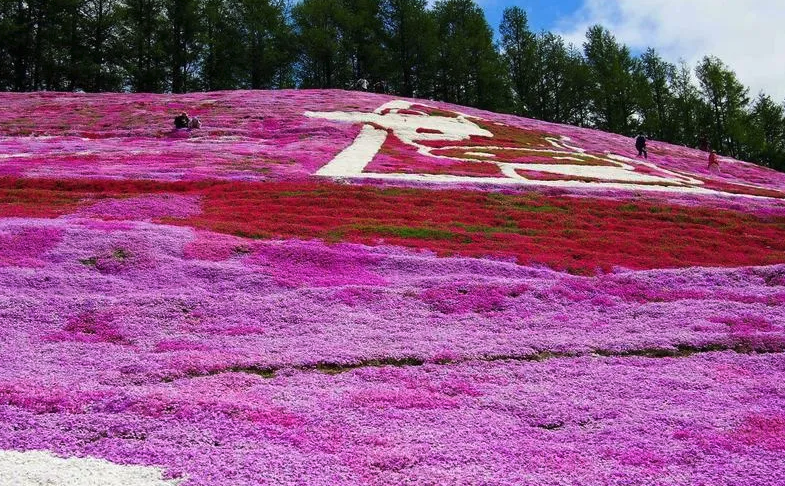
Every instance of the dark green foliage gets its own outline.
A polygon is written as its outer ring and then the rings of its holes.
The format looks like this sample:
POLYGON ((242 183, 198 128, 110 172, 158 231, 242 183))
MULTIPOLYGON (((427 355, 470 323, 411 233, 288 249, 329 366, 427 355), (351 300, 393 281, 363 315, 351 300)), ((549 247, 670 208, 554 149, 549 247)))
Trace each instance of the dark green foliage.
POLYGON ((534 64, 536 75, 534 81, 534 95, 530 105, 534 117, 548 121, 573 124, 582 126, 588 123, 591 96, 591 70, 581 53, 573 48, 565 46, 562 38, 550 33, 542 33, 537 36, 535 42, 536 51, 534 64))
POLYGON ((167 20, 164 16, 163 0, 126 0, 120 3, 118 14, 124 35, 123 49, 121 56, 123 60, 122 67, 127 74, 126 80, 128 88, 136 92, 160 92, 166 90, 170 87, 169 77, 171 73, 168 69, 166 55, 167 20))
POLYGON ((768 95, 760 94, 754 103, 749 116, 749 123, 745 132, 746 139, 747 157, 752 160, 756 160, 765 165, 781 171, 785 171, 785 106, 776 104, 768 95))
POLYGON ((166 16, 169 21, 163 37, 169 63, 171 85, 170 89, 174 93, 184 93, 196 86, 195 72, 199 56, 198 33, 200 29, 198 13, 198 0, 165 0, 165 10, 166 16))
POLYGON ((237 59, 238 47, 242 45, 243 31, 234 5, 224 0, 202 0, 199 5, 200 29, 198 36, 198 43, 201 47, 201 71, 200 88, 209 91, 235 89, 243 85, 244 71, 237 59))
POLYGON ((505 8, 499 30, 501 38, 502 59, 509 78, 512 90, 512 112, 519 115, 528 116, 535 116, 536 94, 535 87, 542 78, 541 65, 537 63, 538 43, 536 37, 529 27, 526 13, 519 7, 505 8))
POLYGON ((692 82, 692 70, 682 61, 673 74, 670 83, 673 96, 670 108, 671 114, 668 129, 669 134, 664 140, 683 145, 694 147, 698 146, 701 138, 709 138, 701 116, 705 106, 699 92, 692 82))
POLYGON ((707 56, 699 64, 696 69, 696 74, 698 78, 703 96, 707 103, 711 121, 711 138, 712 144, 718 151, 739 157, 743 152, 742 142, 745 136, 746 109, 749 103, 748 89, 740 83, 734 72, 727 67, 723 62, 714 57, 707 56))
POLYGON ((387 80, 393 92, 406 96, 428 97, 432 95, 435 55, 437 42, 434 18, 426 10, 426 0, 382 0, 380 8, 383 30, 383 40, 385 55, 387 80))
POLYGON ((73 87, 95 92, 106 91, 118 91, 122 89, 124 84, 124 72, 119 61, 123 56, 122 49, 124 38, 121 34, 119 11, 116 0, 91 0, 83 3, 81 11, 83 15, 82 21, 83 31, 82 41, 87 53, 79 64, 79 71, 83 76, 83 80, 73 87))
POLYGON ((660 140, 675 139, 675 134, 673 127, 679 124, 672 116, 671 109, 673 102, 673 95, 670 82, 676 75, 676 67, 662 59, 655 50, 649 49, 640 57, 640 65, 641 69, 636 78, 641 112, 643 119, 641 126, 643 132, 647 133, 660 140))
POLYGON ((483 12, 473 0, 443 0, 436 3, 433 9, 436 30, 439 41, 436 47, 436 73, 434 91, 438 98, 445 101, 489 109, 500 109, 509 97, 506 88, 507 84, 499 54, 493 43, 493 33, 484 16, 483 12))
POLYGON ((292 60, 295 54, 293 31, 288 23, 284 0, 234 0, 233 4, 237 15, 239 36, 239 43, 230 47, 235 53, 234 58, 241 68, 239 75, 240 87, 255 89, 288 88, 293 86, 293 77, 291 72, 292 60))
POLYGON ((349 14, 342 0, 304 0, 293 8, 293 16, 295 31, 298 41, 298 58, 299 84, 306 88, 326 88, 349 87, 354 80, 350 62, 349 37, 346 26, 349 14))
POLYGON ((631 134, 636 128, 630 118, 640 111, 640 100, 636 95, 636 76, 639 72, 640 66, 632 57, 628 48, 618 43, 613 35, 604 27, 597 25, 589 29, 584 47, 586 58, 590 68, 592 113, 595 126, 603 130, 623 134, 631 134))

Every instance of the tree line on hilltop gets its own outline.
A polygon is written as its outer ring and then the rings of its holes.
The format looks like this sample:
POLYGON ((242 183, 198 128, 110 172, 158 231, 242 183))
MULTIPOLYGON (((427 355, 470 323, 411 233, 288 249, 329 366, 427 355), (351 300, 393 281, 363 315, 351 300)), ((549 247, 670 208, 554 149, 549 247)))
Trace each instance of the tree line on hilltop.
POLYGON ((642 132, 658 140, 695 147, 703 137, 719 152, 785 171, 785 106, 763 93, 754 98, 727 64, 709 55, 695 66, 666 61, 652 48, 636 57, 603 26, 591 26, 581 49, 550 32, 532 32, 525 13, 519 6, 505 9, 497 43, 481 8, 472 0, 439 0, 430 8, 425 0, 303 0, 290 6, 286 0, 0 0, 0 91, 86 91, 185 92, 205 90, 303 88, 353 88, 364 86, 399 95, 433 99, 573 125, 592 127, 629 136, 642 132))

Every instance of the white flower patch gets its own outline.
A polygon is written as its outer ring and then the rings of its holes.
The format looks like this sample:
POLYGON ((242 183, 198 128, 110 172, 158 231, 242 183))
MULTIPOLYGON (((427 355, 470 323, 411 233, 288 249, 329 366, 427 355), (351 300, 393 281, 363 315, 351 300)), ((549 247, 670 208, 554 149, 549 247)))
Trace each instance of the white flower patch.
MULTIPOLYGON (((676 192, 694 194, 726 194, 720 191, 703 188, 703 181, 658 166, 652 163, 612 154, 598 156, 587 153, 586 149, 572 145, 569 136, 544 138, 553 148, 546 149, 529 147, 446 145, 435 148, 422 144, 429 141, 450 142, 466 142, 473 136, 491 138, 493 134, 473 122, 469 116, 456 112, 456 117, 432 115, 411 108, 414 104, 401 100, 395 100, 384 104, 372 112, 305 112, 305 116, 339 122, 364 124, 363 128, 353 143, 315 173, 316 175, 341 179, 345 178, 442 183, 460 183, 508 185, 533 185, 568 188, 630 189, 642 191, 676 192), (446 174, 376 173, 364 171, 380 151, 390 132, 402 142, 416 149, 418 153, 425 156, 455 161, 496 164, 504 177, 478 177, 446 174), (520 163, 495 160, 494 150, 548 155, 556 160, 583 162, 589 159, 603 161, 604 165, 593 165, 564 163, 554 164, 520 163), (519 170, 541 172, 565 177, 565 180, 542 180, 530 179, 520 174, 519 170), (435 151, 461 150, 467 158, 435 154, 435 151), (655 170, 658 176, 636 172, 636 166, 645 166, 655 170), (592 181, 568 180, 571 178, 584 178, 592 181)), ((747 197, 763 197, 759 196, 743 195, 747 197)))
POLYGON ((184 480, 162 480, 162 469, 154 467, 118 465, 104 460, 92 458, 60 458, 47 451, 18 452, 14 451, 0 451, 0 486, 176 486, 184 480))
MULTIPOLYGON (((430 156, 431 147, 423 146, 417 141, 451 141, 456 142, 468 140, 473 136, 492 137, 491 132, 485 130, 461 115, 455 118, 439 116, 431 116, 415 114, 398 114, 398 108, 393 109, 389 106, 397 106, 394 101, 383 106, 384 110, 389 110, 386 114, 376 113, 350 112, 306 112, 305 116, 315 118, 321 118, 333 121, 356 123, 365 123, 366 127, 376 125, 382 127, 383 131, 391 130, 403 143, 416 147, 421 154, 430 156)), ((365 156, 371 159, 377 154, 368 152, 365 156)))
MULTIPOLYGON (((465 153, 467 156, 478 157, 482 157, 491 158, 496 157, 496 155, 491 153, 483 152, 467 152, 465 153)), ((578 160, 580 159, 575 159, 578 160)))
POLYGON ((370 163, 381 148, 385 141, 388 135, 386 131, 377 129, 369 125, 365 125, 362 129, 360 133, 353 144, 341 152, 330 162, 317 171, 316 175, 331 177, 342 177, 351 176, 363 173, 364 168, 370 163))
POLYGON ((32 157, 36 154, 32 153, 12 153, 10 154, 0 154, 0 159, 22 158, 32 157))

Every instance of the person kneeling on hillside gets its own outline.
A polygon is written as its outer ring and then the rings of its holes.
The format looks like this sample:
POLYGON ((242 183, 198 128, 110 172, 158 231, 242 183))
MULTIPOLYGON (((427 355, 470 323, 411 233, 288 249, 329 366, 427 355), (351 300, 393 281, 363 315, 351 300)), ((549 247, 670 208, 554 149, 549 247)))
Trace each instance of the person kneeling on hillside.
POLYGON ((201 122, 199 118, 197 117, 193 117, 192 119, 191 117, 188 127, 190 129, 200 129, 201 127, 201 122))
POLYGON ((643 156, 647 159, 648 155, 646 147, 646 138, 640 133, 636 139, 636 148, 638 151, 638 157, 643 156))
POLYGON ((175 129, 184 129, 189 128, 190 122, 189 118, 186 112, 183 112, 174 119, 175 129))

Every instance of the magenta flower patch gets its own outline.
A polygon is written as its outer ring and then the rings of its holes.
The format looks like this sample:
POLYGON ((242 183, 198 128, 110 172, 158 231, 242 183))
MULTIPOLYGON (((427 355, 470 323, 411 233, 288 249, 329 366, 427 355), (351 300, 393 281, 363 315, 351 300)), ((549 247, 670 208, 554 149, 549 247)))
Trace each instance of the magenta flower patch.
POLYGON ((0 484, 114 484, 155 486, 358 485, 785 485, 785 262, 782 258, 785 176, 741 161, 722 159, 720 174, 708 173, 700 151, 651 142, 649 162, 633 159, 631 139, 438 103, 358 93, 312 91, 202 93, 185 95, 39 93, 0 95, 7 106, 0 118, 0 484), (173 131, 171 118, 183 109, 202 118, 201 130, 173 131))
POLYGON ((146 196, 124 199, 112 199, 100 201, 82 210, 78 215, 99 219, 121 220, 125 219, 138 220, 149 220, 169 217, 182 218, 197 215, 200 211, 198 198, 173 195, 158 195, 156 196, 146 196))
POLYGON ((0 229, 0 266, 38 267, 43 265, 42 257, 48 251, 55 247, 62 237, 62 231, 56 228, 22 227, 17 226, 0 229))

